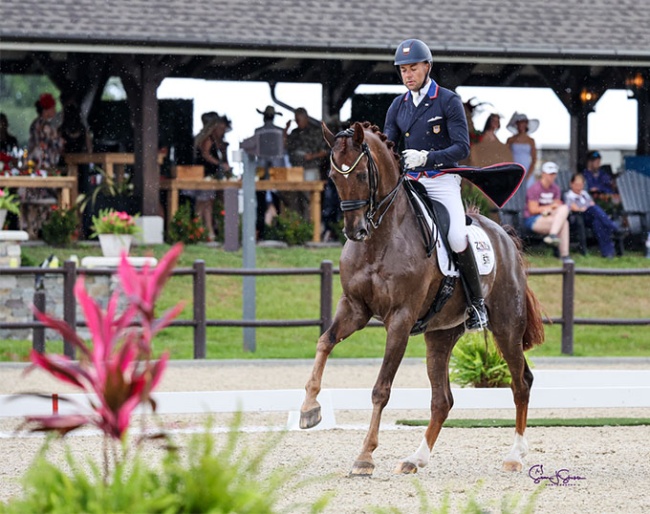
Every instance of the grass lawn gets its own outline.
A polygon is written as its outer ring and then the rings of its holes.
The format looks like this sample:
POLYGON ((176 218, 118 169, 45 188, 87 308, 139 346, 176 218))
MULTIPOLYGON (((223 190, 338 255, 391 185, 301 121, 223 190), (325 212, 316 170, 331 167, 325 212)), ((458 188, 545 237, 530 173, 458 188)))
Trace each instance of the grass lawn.
MULTIPOLYGON (((575 316, 587 318, 647 318, 650 311, 650 276, 624 277, 576 276, 575 316)), ((257 352, 243 352, 242 328, 208 327, 207 332, 207 359, 259 358, 313 358, 319 327, 258 328, 256 332, 257 352)), ((256 278, 257 319, 319 319, 319 276, 278 276, 256 278)), ((650 356, 650 326, 577 326, 574 333, 574 351, 576 356, 650 356)), ((284 249, 257 248, 257 266, 261 268, 293 268, 318 267, 322 260, 332 260, 337 267, 341 248, 298 248, 284 249)), ((210 276, 208 280, 206 306, 208 319, 242 319, 242 279, 238 277, 210 276)), ((363 357, 382 357, 386 335, 382 328, 368 328, 353 335, 335 349, 333 356, 338 358, 363 357)), ((232 253, 202 245, 187 246, 178 265, 189 268, 196 259, 203 259, 207 267, 222 268, 239 268, 243 264, 241 251, 232 253)), ((561 313, 561 277, 557 275, 530 276, 531 285, 549 317, 559 317, 561 313)), ((155 340, 156 350, 170 349, 173 359, 192 359, 192 329, 172 326, 155 340)), ((81 259, 87 255, 99 255, 97 245, 80 244, 70 248, 53 248, 45 246, 26 246, 22 253, 36 266, 52 252, 62 261, 75 254, 81 259)), ((631 253, 622 258, 606 260, 594 255, 575 257, 576 267, 597 268, 650 268, 650 260, 637 253, 631 253)), ((187 303, 183 318, 191 318, 191 277, 172 277, 159 303, 162 310, 182 300, 187 303)), ((529 356, 561 356, 561 327, 546 325, 546 344, 531 351, 529 356)), ((32 342, 0 340, 0 360, 25 360, 32 342)), ((545 248, 528 254, 530 268, 558 267, 559 263, 545 248)), ((424 357, 423 336, 412 337, 406 352, 406 357, 424 357)), ((134 247, 131 255, 163 255, 169 246, 162 245, 151 247, 134 247)), ((48 352, 61 351, 61 343, 48 342, 48 352)), ((340 293, 340 285, 336 276, 334 282, 334 305, 340 293)))

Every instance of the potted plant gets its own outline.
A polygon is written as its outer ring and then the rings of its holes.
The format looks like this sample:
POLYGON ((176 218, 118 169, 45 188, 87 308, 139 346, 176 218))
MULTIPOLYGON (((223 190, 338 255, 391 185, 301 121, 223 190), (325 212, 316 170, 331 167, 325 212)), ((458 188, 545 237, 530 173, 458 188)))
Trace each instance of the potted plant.
POLYGON ((5 189, 0 189, 0 231, 3 227, 6 219, 7 212, 11 212, 15 214, 19 214, 19 202, 15 195, 11 194, 5 189))
POLYGON ((123 250, 128 254, 134 234, 139 230, 135 223, 137 216, 133 216, 125 212, 112 209, 99 210, 99 215, 92 217, 92 228, 93 232, 92 236, 98 236, 104 257, 119 257, 123 250))
POLYGON ((41 228, 42 232, 42 237, 45 243, 56 246, 65 246, 70 244, 78 228, 79 223, 77 210, 75 208, 61 209, 57 205, 53 205, 50 213, 47 219, 43 224, 41 228))

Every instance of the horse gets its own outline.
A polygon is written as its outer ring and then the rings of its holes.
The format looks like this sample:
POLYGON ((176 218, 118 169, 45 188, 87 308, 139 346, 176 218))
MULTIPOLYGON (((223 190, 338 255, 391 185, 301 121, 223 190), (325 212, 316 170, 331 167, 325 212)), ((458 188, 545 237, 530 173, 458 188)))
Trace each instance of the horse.
MULTIPOLYGON (((389 400, 393 380, 404 355, 412 328, 428 312, 444 277, 438 266, 435 251, 428 257, 404 183, 406 179, 393 145, 379 129, 368 122, 355 122, 350 129, 335 136, 323 122, 322 127, 324 139, 331 150, 329 175, 338 191, 344 216, 344 229, 347 239, 340 256, 340 276, 342 291, 332 323, 318 339, 313 367, 305 388, 306 393, 300 412, 300 428, 314 428, 321 420, 321 407, 317 400, 327 359, 337 344, 364 327, 372 317, 383 322, 387 334, 383 360, 372 393, 373 410, 367 434, 349 476, 371 476, 375 467, 372 454, 378 445, 378 434, 382 412, 389 400)), ((521 471, 527 448, 524 432, 526 428, 529 397, 533 376, 525 359, 524 351, 544 341, 540 304, 528 285, 520 242, 513 233, 508 234, 501 226, 480 215, 470 214, 472 222, 485 230, 496 256, 493 271, 482 277, 482 285, 489 316, 489 329, 512 374, 511 387, 516 408, 515 441, 503 462, 504 470, 521 471)), ((419 448, 396 465, 395 473, 407 474, 427 465, 435 442, 453 404, 448 368, 452 348, 465 331, 466 299, 461 288, 456 287, 443 308, 429 320, 424 331, 428 377, 431 384, 431 411, 429 423, 419 448)))

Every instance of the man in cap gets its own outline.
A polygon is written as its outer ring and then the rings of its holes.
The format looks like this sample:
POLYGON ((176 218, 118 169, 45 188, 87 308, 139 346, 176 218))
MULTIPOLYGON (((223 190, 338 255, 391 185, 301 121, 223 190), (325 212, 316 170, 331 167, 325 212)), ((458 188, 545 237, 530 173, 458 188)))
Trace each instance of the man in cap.
POLYGON ((583 172, 586 183, 586 189, 599 206, 610 216, 619 216, 621 212, 620 197, 613 176, 605 171, 601 168, 602 158, 600 151, 589 151, 586 156, 586 166, 583 172))
POLYGON ((470 148, 468 125, 461 99, 456 93, 437 84, 430 76, 433 58, 428 45, 417 39, 408 39, 399 44, 395 54, 394 63, 401 80, 409 91, 394 100, 388 110, 385 122, 384 132, 396 145, 403 141, 405 149, 402 153, 404 167, 410 178, 417 180, 426 188, 429 197, 442 203, 449 210, 450 222, 448 238, 449 245, 454 253, 464 286, 470 299, 466 324, 467 330, 479 330, 487 327, 488 316, 484 301, 479 274, 472 249, 468 242, 464 208, 461 197, 461 176, 454 174, 440 173, 441 168, 456 168, 459 161, 468 157, 470 148))

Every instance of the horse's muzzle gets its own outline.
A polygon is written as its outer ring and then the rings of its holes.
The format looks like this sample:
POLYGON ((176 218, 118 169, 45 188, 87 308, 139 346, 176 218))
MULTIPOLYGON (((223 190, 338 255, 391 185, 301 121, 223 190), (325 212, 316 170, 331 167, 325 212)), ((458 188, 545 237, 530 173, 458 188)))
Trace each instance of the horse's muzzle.
POLYGON ((359 227, 358 226, 353 229, 348 231, 345 227, 343 231, 346 237, 351 240, 357 242, 362 242, 368 239, 370 234, 365 226, 359 227))

